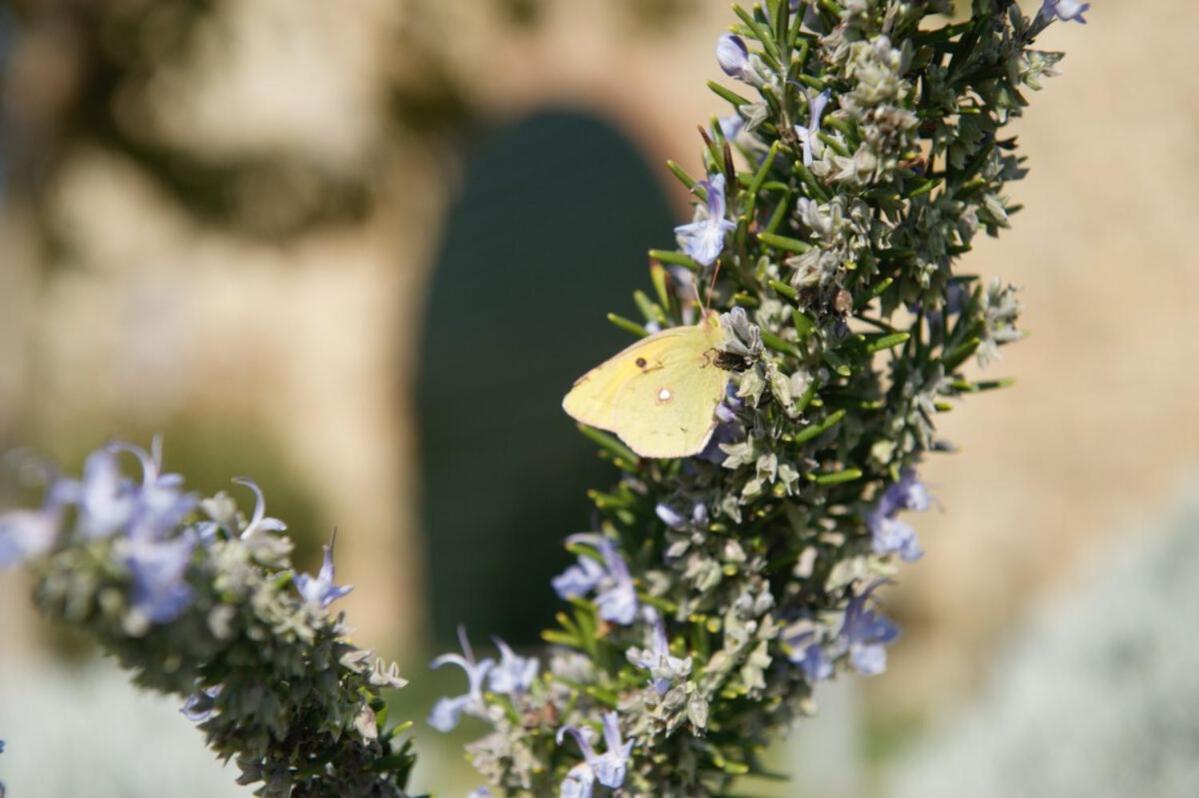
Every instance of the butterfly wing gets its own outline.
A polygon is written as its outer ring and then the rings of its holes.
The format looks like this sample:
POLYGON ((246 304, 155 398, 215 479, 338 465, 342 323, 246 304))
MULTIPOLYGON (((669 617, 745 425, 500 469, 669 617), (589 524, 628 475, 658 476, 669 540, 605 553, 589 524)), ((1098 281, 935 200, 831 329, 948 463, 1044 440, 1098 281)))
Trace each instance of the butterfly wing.
POLYGON ((636 342, 578 380, 563 402, 564 410, 579 422, 616 433, 637 455, 654 458, 677 458, 697 454, 706 446, 716 426, 715 409, 724 396, 730 375, 715 364, 715 354, 723 339, 718 317, 713 313, 698 325, 667 329, 636 342))

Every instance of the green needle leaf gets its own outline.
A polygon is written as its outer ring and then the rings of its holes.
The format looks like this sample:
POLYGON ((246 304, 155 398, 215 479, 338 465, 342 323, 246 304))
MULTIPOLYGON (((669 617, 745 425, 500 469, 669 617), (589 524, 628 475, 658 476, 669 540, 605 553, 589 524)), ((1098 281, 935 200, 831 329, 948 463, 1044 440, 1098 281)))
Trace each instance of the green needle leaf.
POLYGON ((980 339, 976 337, 965 342, 949 353, 943 358, 943 362, 945 370, 951 373, 961 366, 964 362, 976 352, 981 343, 980 339))
POLYGON ((829 430, 840 422, 846 416, 847 410, 837 410, 829 415, 826 419, 818 424, 812 425, 806 428, 794 436, 793 443, 800 444, 807 442, 816 438, 829 430))
POLYGON ((736 108, 751 104, 751 101, 722 85, 714 81, 708 81, 707 85, 711 91, 727 101, 736 108))
POLYGON ((910 333, 904 332, 900 332, 892 334, 883 335, 876 337, 867 336, 866 352, 874 353, 897 346, 904 343, 911 338, 910 333))
POLYGON ((649 251, 649 257, 661 263, 681 266, 694 272, 699 271, 700 267, 694 260, 684 253, 668 250, 659 250, 655 249, 649 251))
POLYGON ((789 302, 793 304, 798 300, 798 293, 791 285, 772 279, 767 282, 773 290, 789 302))
POLYGON ((811 245, 800 240, 766 232, 758 233, 758 239, 763 243, 773 248, 785 251, 801 254, 811 249, 811 245))
POLYGON ((616 437, 606 432, 580 423, 578 427, 582 434, 615 456, 631 464, 635 465, 640 462, 640 458, 616 437))
POLYGON ((650 333, 645 327, 633 321, 614 313, 608 313, 607 318, 613 325, 634 335, 642 338, 647 337, 650 333))
POLYGON ((860 469, 854 468, 850 468, 841 471, 824 473, 810 473, 805 475, 806 478, 818 485, 829 485, 840 484, 856 480, 861 478, 863 473, 860 469))

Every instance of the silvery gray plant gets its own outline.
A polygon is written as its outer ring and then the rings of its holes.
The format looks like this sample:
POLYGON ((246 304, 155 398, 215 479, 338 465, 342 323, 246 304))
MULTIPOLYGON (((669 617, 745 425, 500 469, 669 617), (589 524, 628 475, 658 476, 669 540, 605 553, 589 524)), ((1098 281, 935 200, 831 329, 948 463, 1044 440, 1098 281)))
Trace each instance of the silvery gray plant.
POLYGON ((986 690, 962 712, 939 726, 891 772, 890 798, 999 798, 1006 795, 1027 798, 1116 798, 1129 795, 1181 798, 1192 796, 1199 781, 1199 725, 1193 708, 1199 705, 1199 642, 1179 617, 1180 610, 1199 606, 1199 581, 1193 577, 1199 560, 1199 483, 1193 476, 1180 493, 1183 502, 1168 517, 1138 522, 1122 536, 1090 552, 1081 573, 1043 598, 1018 633, 996 644, 986 690))
MULTIPOLYGON (((634 335, 696 321, 700 298, 723 314, 725 362, 736 370, 711 443, 700 455, 673 461, 640 458, 616 438, 589 427, 582 431, 621 472, 615 486, 595 492, 591 528, 566 539, 578 560, 552 584, 563 602, 544 660, 520 655, 498 640, 496 657, 479 657, 463 631, 460 650, 432 663, 463 670, 465 692, 438 702, 427 722, 441 732, 468 721, 490 729, 467 749, 488 785, 474 793, 584 798, 598 794, 695 797, 724 794, 738 777, 763 772, 759 754, 768 742, 812 709, 812 686, 843 671, 880 674, 900 629, 877 607, 877 591, 923 551, 905 513, 927 509, 931 498, 916 474, 925 454, 953 448, 937 436, 934 419, 962 397, 1008 384, 969 376, 970 362, 986 365, 1019 336, 1014 288, 956 271, 980 231, 995 236, 1015 211, 1003 189, 1025 173, 1014 140, 1002 133, 1061 58, 1032 48, 1036 36, 1055 20, 1082 22, 1087 4, 1049 0, 1030 18, 1011 0, 975 0, 968 19, 952 23, 946 0, 772 0, 764 7, 734 8, 739 21, 717 41, 717 64, 742 86, 709 85, 732 109, 702 129, 704 174, 697 179, 669 165, 697 200, 695 219, 677 229, 678 250, 650 252, 652 292, 633 295, 644 321, 611 317, 634 335)), ((245 777, 267 795, 401 795, 413 756, 385 720, 378 690, 400 680, 345 641, 343 622, 327 611, 336 595, 330 551, 317 578, 293 574, 279 523, 263 516, 261 498, 247 521, 224 494, 198 503, 145 452, 140 486, 114 473, 114 449, 89 458, 83 481, 51 480, 42 509, 7 515, 0 527, 0 561, 28 561, 39 577, 36 598, 47 615, 86 628, 147 686, 183 696, 218 754, 237 757, 245 777)))

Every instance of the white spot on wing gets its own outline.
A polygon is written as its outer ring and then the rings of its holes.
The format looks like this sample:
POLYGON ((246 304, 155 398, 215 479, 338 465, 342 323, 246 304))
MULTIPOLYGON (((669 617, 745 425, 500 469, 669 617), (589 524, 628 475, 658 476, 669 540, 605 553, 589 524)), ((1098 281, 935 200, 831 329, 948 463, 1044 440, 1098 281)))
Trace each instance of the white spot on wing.
POLYGON ((663 387, 658 391, 657 398, 659 402, 666 402, 670 400, 673 396, 672 392, 667 388, 663 387))

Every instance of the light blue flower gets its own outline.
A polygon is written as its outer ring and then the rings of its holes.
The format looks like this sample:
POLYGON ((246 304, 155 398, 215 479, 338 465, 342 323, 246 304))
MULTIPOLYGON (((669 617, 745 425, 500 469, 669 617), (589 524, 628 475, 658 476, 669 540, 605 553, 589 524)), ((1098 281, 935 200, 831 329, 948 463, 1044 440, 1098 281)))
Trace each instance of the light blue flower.
POLYGON ((595 597, 598 613, 605 620, 622 625, 631 625, 635 619, 638 604, 634 585, 626 563, 611 541, 603 535, 584 533, 567 537, 567 543, 584 543, 594 547, 604 560, 602 567, 587 557, 580 557, 577 566, 573 566, 553 580, 553 585, 560 598, 578 597, 594 590, 598 591, 595 597))
POLYGON ((604 754, 597 755, 591 743, 591 731, 568 725, 559 729, 556 738, 560 746, 565 734, 569 734, 574 738, 584 757, 583 761, 569 771, 560 788, 560 798, 592 798, 595 782, 612 789, 617 789, 624 784, 633 742, 623 742, 619 725, 619 717, 615 711, 604 714, 603 728, 606 750, 604 754))
POLYGON ((788 654, 789 660, 800 667, 809 683, 813 684, 831 678, 834 670, 832 660, 828 653, 824 644, 824 628, 809 619, 802 619, 785 631, 783 638, 784 647, 788 654))
POLYGON ((715 52, 717 60, 722 70, 728 75, 753 85, 761 84, 761 79, 754 69, 747 46, 742 38, 730 33, 725 33, 718 38, 715 52))
POLYGON ((744 437, 744 429, 737 414, 744 406, 742 400, 736 397, 736 387, 731 381, 726 398, 716 407, 715 414, 718 424, 705 448, 697 457, 715 465, 720 465, 729 457, 721 446, 735 443, 744 437))
POLYGON ((501 653, 500 663, 493 667, 489 674, 489 687, 492 692, 512 696, 526 692, 532 685, 538 673, 539 663, 536 658, 519 656, 501 639, 495 637, 495 642, 501 653))
POLYGON ((743 408, 743 402, 731 392, 736 389, 730 384, 730 393, 716 408, 715 415, 719 422, 728 424, 738 421, 737 411, 743 408))
POLYGON ((626 564, 610 543, 605 556, 608 561, 609 574, 613 582, 612 586, 599 592, 596 597, 598 615, 605 620, 622 625, 631 625, 635 618, 638 605, 634 586, 626 564))
POLYGON ((464 656, 456 654, 445 654, 433 660, 429 667, 436 669, 448 664, 456 665, 465 671, 468 681, 468 691, 460 696, 443 698, 438 700, 431 711, 427 722, 435 729, 444 733, 451 731, 457 726, 463 713, 486 719, 488 716, 482 690, 488 674, 494 666, 494 661, 488 658, 476 663, 463 626, 458 628, 458 635, 464 656))
POLYGON ((875 553, 881 555, 896 553, 906 562, 912 562, 924 555, 914 529, 908 524, 897 519, 896 515, 902 510, 923 511, 927 510, 931 502, 926 488, 917 478, 914 471, 909 469, 904 471, 899 481, 888 486, 865 517, 866 524, 872 535, 872 548, 875 553))
POLYGON ((905 562, 913 562, 919 560, 924 553, 914 529, 909 523, 893 518, 871 516, 867 521, 872 534, 872 549, 876 554, 883 555, 895 553, 905 562))
POLYGON ((318 574, 315 578, 303 573, 296 575, 294 579, 297 590, 307 603, 325 609, 334 601, 352 592, 353 586, 338 586, 334 584, 335 574, 333 558, 333 548, 336 538, 336 531, 332 541, 323 547, 323 562, 318 574))
POLYGON ((133 509, 126 532, 128 537, 151 539, 161 539, 181 523, 199 501, 197 496, 182 492, 182 475, 162 472, 162 440, 160 436, 154 436, 150 452, 138 446, 121 442, 111 444, 107 447, 110 452, 128 452, 134 454, 141 464, 143 475, 141 486, 133 489, 133 509))
POLYGON ((42 508, 35 510, 16 510, 0 515, 0 568, 7 568, 22 564, 29 559, 45 555, 53 549, 60 533, 62 510, 57 502, 47 501, 42 508))
POLYGON ((220 524, 211 520, 207 520, 196 523, 194 527, 195 531, 200 542, 205 545, 210 545, 216 540, 220 528, 220 524))
POLYGON ((886 646, 896 640, 900 633, 899 628, 886 617, 866 607, 871 595, 883 582, 877 581, 865 589, 862 594, 851 599, 845 611, 845 617, 832 651, 834 657, 848 652, 852 666, 860 673, 868 676, 880 674, 886 670, 886 646))
POLYGON ((1083 24, 1087 24, 1083 14, 1089 10, 1091 4, 1074 0, 1044 0, 1038 15, 1047 20, 1054 17, 1063 21, 1075 21, 1083 24))
POLYGON ((85 462, 82 479, 78 486, 79 525, 81 534, 87 538, 96 539, 110 536, 131 520, 137 507, 138 497, 133 485, 121 475, 115 452, 109 448, 103 448, 92 453, 85 462))
POLYGON ((580 556, 576 564, 568 567, 565 571, 552 579, 552 585, 559 598, 564 600, 585 595, 595 589, 605 577, 606 572, 602 566, 592 558, 580 556))
POLYGON ((594 771, 586 761, 573 767, 564 779, 560 789, 560 798, 592 798, 595 779, 594 771))
POLYGON ((683 659, 671 655, 665 626, 658 612, 647 607, 647 613, 651 627, 651 647, 645 650, 631 649, 628 653, 628 660, 637 667, 650 671, 652 685, 660 695, 664 695, 674 683, 688 677, 692 668, 692 661, 690 657, 683 659))
POLYGON ((820 130, 822 118, 830 98, 830 93, 826 91, 814 96, 811 91, 805 91, 808 101, 809 121, 807 126, 796 124, 793 129, 803 145, 803 162, 805 166, 811 166, 813 162, 815 149, 820 143, 817 135, 820 130))
POLYGON ((729 115, 717 118, 717 124, 722 135, 726 141, 732 142, 741 131, 745 129, 745 119, 738 113, 734 113, 729 115))
POLYGON ((723 249, 726 234, 736 229, 736 224, 726 218, 725 181, 724 175, 719 173, 706 180, 700 181, 699 185, 705 188, 707 199, 705 205, 697 206, 695 222, 675 227, 676 237, 681 248, 694 260, 701 265, 710 266, 718 259, 723 249))
POLYGON ((152 623, 167 623, 176 619, 193 601, 193 592, 185 577, 196 542, 194 534, 189 531, 176 539, 130 538, 123 547, 123 561, 132 578, 132 586, 130 600, 133 610, 152 623))
POLYGON ((486 787, 479 787, 472 791, 466 798, 492 798, 492 793, 490 789, 486 787))
POLYGON ((216 701, 222 690, 221 684, 200 690, 189 697, 180 711, 186 718, 194 723, 201 723, 207 720, 216 713, 216 701))
MULTIPOLYGON (((926 319, 930 329, 944 335, 947 318, 961 314, 972 297, 968 285, 962 282, 953 282, 947 287, 943 304, 938 309, 929 309, 924 311, 926 319)), ((908 305, 909 312, 918 313, 923 309, 922 303, 916 302, 908 305)))
POLYGON ((798 664, 810 683, 814 683, 832 678, 833 672, 833 663, 823 645, 813 642, 801 648, 798 655, 792 657, 792 662, 798 664))
POLYGON ((255 494, 255 505, 251 519, 241 534, 241 539, 247 539, 260 532, 274 532, 283 531, 288 528, 284 522, 276 518, 265 516, 265 499, 261 490, 253 480, 245 477, 236 477, 231 482, 248 488, 255 494))
POLYGON ((670 528, 676 530, 686 529, 688 525, 701 526, 707 523, 708 517, 707 507, 702 502, 695 502, 692 506, 690 516, 685 515, 670 505, 664 502, 659 502, 655 508, 655 514, 670 528))
POLYGON ((681 529, 686 526, 687 518, 669 505, 663 502, 659 502, 655 508, 655 513, 660 520, 672 529, 681 529))

